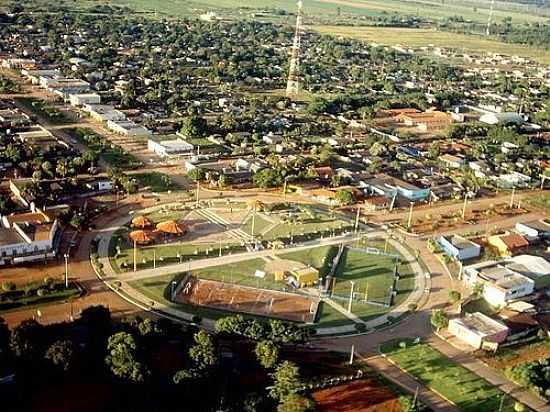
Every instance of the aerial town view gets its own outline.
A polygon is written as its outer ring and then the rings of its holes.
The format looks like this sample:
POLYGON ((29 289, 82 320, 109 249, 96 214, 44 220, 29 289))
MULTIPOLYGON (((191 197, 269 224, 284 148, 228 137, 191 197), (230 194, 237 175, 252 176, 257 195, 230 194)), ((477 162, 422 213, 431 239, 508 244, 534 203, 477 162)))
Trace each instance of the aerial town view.
POLYGON ((499 412, 550 411, 550 0, 0 0, 0 412, 37 412, 499 412))

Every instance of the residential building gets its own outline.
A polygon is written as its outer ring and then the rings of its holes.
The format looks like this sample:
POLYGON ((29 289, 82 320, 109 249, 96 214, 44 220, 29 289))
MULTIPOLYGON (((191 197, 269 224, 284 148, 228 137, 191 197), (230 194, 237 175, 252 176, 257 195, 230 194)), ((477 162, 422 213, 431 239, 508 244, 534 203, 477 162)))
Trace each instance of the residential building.
POLYGON ((366 210, 371 212, 388 209, 389 208, 392 200, 384 196, 373 196, 366 199, 365 200, 365 208, 366 210))
POLYGON ((121 121, 126 119, 125 114, 120 111, 109 105, 93 104, 83 104, 83 110, 89 113, 91 118, 98 122, 106 122, 110 120, 117 121, 121 121))
POLYGON ((151 136, 148 140, 148 150, 155 153, 162 158, 175 157, 192 154, 195 147, 177 135, 165 135, 163 136, 151 136))
POLYGON ((76 107, 80 107, 86 104, 101 104, 101 95, 94 93, 87 93, 85 94, 73 94, 69 95, 69 100, 71 105, 76 107))
POLYGON ((460 168, 466 164, 466 159, 462 157, 449 154, 444 154, 439 157, 439 160, 446 166, 452 168, 460 168))
POLYGON ((60 228, 56 219, 52 220, 51 217, 41 211, 33 213, 27 213, 2 217, 2 225, 0 228, 0 266, 30 262, 55 257, 60 239, 60 228))
POLYGON ((447 255, 453 258, 461 261, 474 258, 479 256, 481 252, 481 246, 478 244, 458 235, 452 235, 450 236, 441 236, 436 240, 440 246, 447 255))
POLYGON ((372 193, 392 198, 395 196, 400 196, 411 202, 418 201, 422 201, 428 199, 430 195, 430 188, 421 188, 403 180, 384 174, 379 174, 373 178, 365 181, 366 188, 372 193))
POLYGON ((524 123, 524 119, 520 114, 513 112, 506 112, 502 113, 489 113, 482 115, 479 119, 479 121, 490 125, 497 125, 504 124, 504 125, 513 123, 514 124, 520 125, 524 123))
POLYGON ((533 293, 535 286, 535 282, 526 276, 513 270, 500 262, 490 261, 480 263, 468 266, 463 268, 463 281, 472 287, 479 285, 483 287, 482 297, 493 306, 500 307, 505 306, 507 302, 514 300, 533 293))
POLYGON ((545 239, 550 238, 550 223, 545 220, 533 220, 535 221, 523 222, 518 222, 514 228, 522 235, 526 237, 528 241, 536 241, 545 239))
POLYGON ((138 125, 132 121, 126 120, 116 121, 118 120, 108 120, 107 123, 107 127, 114 132, 118 134, 126 136, 141 137, 146 137, 152 135, 152 132, 146 128, 138 125))
POLYGON ((529 247, 529 242, 524 237, 519 234, 515 233, 508 233, 510 234, 505 234, 489 236, 487 240, 488 245, 494 249, 499 255, 503 257, 510 256, 516 253, 529 247))
POLYGON ((397 120, 403 123, 407 126, 416 126, 421 131, 425 131, 440 130, 445 128, 452 124, 453 120, 452 116, 450 114, 434 110, 420 113, 402 113, 396 116, 397 120))
POLYGON ((529 255, 519 255, 508 259, 501 263, 510 269, 531 279, 535 282, 535 289, 541 289, 550 286, 550 263, 544 257, 529 255))
POLYGON ((475 313, 467 313, 461 318, 456 318, 449 321, 448 331, 462 341, 475 349, 493 349, 497 348, 499 344, 503 343, 506 339, 510 329, 505 325, 479 312, 475 313))

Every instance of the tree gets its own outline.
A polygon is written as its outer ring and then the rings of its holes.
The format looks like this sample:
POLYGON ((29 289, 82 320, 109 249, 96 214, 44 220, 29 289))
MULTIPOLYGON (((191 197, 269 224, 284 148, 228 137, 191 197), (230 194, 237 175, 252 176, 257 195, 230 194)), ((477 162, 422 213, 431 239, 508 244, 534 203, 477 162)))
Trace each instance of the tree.
POLYGON ((273 169, 264 169, 254 175, 253 180, 254 184, 258 187, 264 189, 272 187, 276 187, 281 185, 283 180, 281 174, 277 170, 273 169))
POLYGON ((195 363, 198 369, 205 369, 216 364, 218 359, 217 358, 216 352, 213 340, 211 336, 207 333, 205 331, 201 330, 194 335, 195 345, 189 349, 189 354, 191 358, 195 363))
POLYGON ((352 203, 354 199, 353 194, 350 190, 339 190, 336 195, 336 199, 340 205, 348 205, 352 203))
POLYGON ((437 329, 437 331, 448 326, 448 318, 444 311, 439 309, 435 310, 433 310, 432 313, 430 321, 433 326, 437 329))
POLYGON ((182 124, 181 133, 186 136, 192 138, 201 137, 205 135, 208 129, 207 121, 204 118, 194 115, 185 118, 182 124))
POLYGON ((289 396, 297 393, 301 386, 301 383, 299 377, 299 368, 292 363, 293 362, 285 361, 276 368, 275 372, 270 375, 274 381, 272 386, 268 387, 270 397, 282 403, 289 396))
POLYGON ((10 333, 9 329, 5 321, 1 316, 0 318, 0 356, 7 353, 9 349, 10 333))
POLYGON ((433 160, 437 159, 440 155, 440 148, 439 143, 435 142, 431 144, 429 148, 429 158, 433 160))
POLYGON ((202 376, 201 372, 194 369, 189 369, 187 370, 180 370, 175 373, 173 377, 173 382, 177 385, 186 381, 192 380, 196 380, 202 376))
POLYGON ((276 363, 278 359, 279 355, 279 348, 271 341, 266 340, 256 343, 255 353, 259 362, 264 368, 269 369, 273 367, 276 363))
POLYGON ((118 377, 133 382, 144 382, 145 378, 148 373, 147 369, 136 359, 137 345, 135 339, 130 333, 124 332, 119 332, 109 337, 107 346, 108 354, 105 359, 106 364, 109 366, 113 374, 118 377))
POLYGON ((461 300, 462 297, 460 292, 459 292, 455 290, 451 290, 448 294, 449 300, 451 304, 454 304, 461 300))
POLYGON ((53 343, 47 350, 45 355, 45 359, 52 363, 55 367, 60 369, 66 372, 70 369, 74 356, 74 352, 73 343, 68 340, 60 340, 53 343))
POLYGON ((292 394, 288 396, 278 405, 277 412, 308 412, 315 411, 315 404, 312 400, 298 394, 292 394))
POLYGON ((187 175, 190 179, 196 182, 197 181, 201 181, 205 179, 206 174, 204 170, 202 168, 196 167, 188 172, 187 175))
POLYGON ((11 350, 17 357, 29 360, 39 353, 43 332, 43 326, 33 319, 29 319, 24 321, 14 329, 11 334, 10 345, 11 350))

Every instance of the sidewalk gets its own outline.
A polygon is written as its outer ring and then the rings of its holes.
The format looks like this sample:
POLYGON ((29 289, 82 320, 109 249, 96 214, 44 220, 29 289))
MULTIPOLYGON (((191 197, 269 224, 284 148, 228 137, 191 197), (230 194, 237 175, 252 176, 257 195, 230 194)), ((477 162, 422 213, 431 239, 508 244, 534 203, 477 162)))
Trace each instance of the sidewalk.
POLYGON ((434 348, 438 350, 455 362, 461 365, 481 377, 507 394, 513 397, 535 411, 540 412, 550 412, 550 405, 546 402, 536 396, 528 390, 521 387, 508 380, 503 374, 487 366, 470 354, 460 350, 435 335, 428 339, 428 343, 434 348))

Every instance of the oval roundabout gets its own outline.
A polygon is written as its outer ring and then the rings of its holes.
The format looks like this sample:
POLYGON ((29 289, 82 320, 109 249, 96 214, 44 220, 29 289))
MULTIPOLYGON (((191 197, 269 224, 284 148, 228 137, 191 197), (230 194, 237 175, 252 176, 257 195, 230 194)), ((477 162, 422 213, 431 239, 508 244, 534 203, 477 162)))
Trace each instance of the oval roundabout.
POLYGON ((300 203, 278 202, 265 203, 255 200, 234 198, 203 202, 198 205, 193 202, 168 203, 134 211, 114 219, 108 227, 100 230, 93 243, 90 258, 97 277, 114 292, 142 310, 175 320, 194 323, 211 331, 217 319, 235 314, 267 320, 275 319, 297 323, 310 329, 318 337, 331 337, 370 333, 392 326, 423 305, 430 290, 429 280, 413 252, 388 233, 329 209, 300 203))

